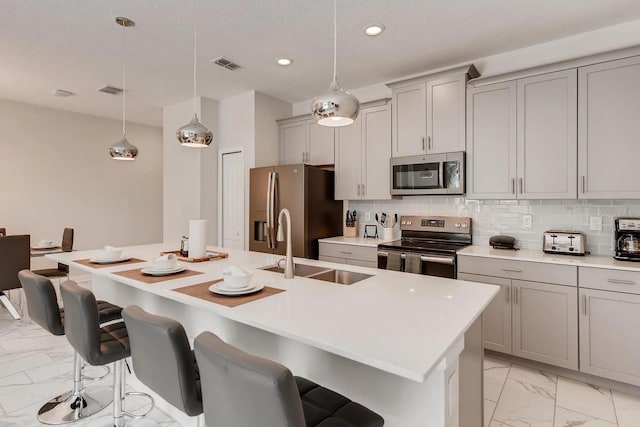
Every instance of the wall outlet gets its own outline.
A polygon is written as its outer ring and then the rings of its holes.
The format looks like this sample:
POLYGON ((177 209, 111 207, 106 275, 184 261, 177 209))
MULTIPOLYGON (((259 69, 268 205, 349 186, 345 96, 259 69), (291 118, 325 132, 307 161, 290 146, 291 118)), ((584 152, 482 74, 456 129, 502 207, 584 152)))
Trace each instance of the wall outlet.
POLYGON ((601 231, 602 229, 602 217, 600 216, 591 216, 590 219, 590 230, 597 231, 601 231))
POLYGON ((365 213, 365 221, 371 221, 371 212, 367 211, 365 213))
POLYGON ((532 225, 532 215, 527 214, 522 216, 522 228, 525 229, 531 229, 532 225))

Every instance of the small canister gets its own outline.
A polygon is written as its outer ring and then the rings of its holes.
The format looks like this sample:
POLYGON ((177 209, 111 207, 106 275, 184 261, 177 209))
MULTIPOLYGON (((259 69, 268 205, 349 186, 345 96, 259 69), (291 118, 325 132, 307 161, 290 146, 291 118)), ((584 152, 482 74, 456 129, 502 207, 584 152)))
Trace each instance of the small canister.
POLYGON ((186 236, 182 236, 181 243, 180 251, 180 255, 184 257, 188 257, 189 247, 189 238, 186 236))

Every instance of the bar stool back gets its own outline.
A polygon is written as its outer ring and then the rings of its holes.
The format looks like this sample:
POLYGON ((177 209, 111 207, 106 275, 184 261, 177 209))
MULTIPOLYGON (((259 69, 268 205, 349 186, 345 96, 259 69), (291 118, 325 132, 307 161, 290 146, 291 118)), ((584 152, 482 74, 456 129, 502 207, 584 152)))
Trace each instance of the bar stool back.
POLYGON ((81 287, 73 281, 67 281, 61 285, 61 292, 65 310, 65 334, 70 344, 89 364, 99 366, 113 363, 114 380, 113 387, 113 422, 115 427, 124 427, 124 415, 140 418, 149 413, 154 407, 152 397, 141 392, 133 394, 143 394, 150 398, 152 403, 151 408, 143 415, 134 415, 124 410, 123 406, 125 394, 125 371, 123 367, 125 358, 131 356, 128 335, 124 322, 117 323, 100 327, 96 300, 94 294, 90 291, 81 287))
MULTIPOLYGON (((38 421, 47 424, 61 424, 73 422, 90 416, 102 410, 111 403, 111 393, 102 390, 84 391, 83 362, 74 351, 74 389, 51 399, 38 410, 38 421)), ((38 275, 28 270, 22 270, 17 274, 22 285, 27 303, 29 314, 32 320, 53 335, 58 336, 64 335, 64 309, 59 308, 54 287, 48 278, 38 275)), ((104 323, 121 319, 121 308, 103 301, 98 301, 97 306, 100 322, 104 323)))
POLYGON ((169 318, 148 313, 140 307, 134 305, 126 307, 123 311, 123 316, 127 329, 130 342, 133 366, 136 377, 147 386, 178 409, 190 416, 197 416, 203 413, 199 371, 184 328, 179 322, 169 318))
POLYGON ((270 427, 381 427, 384 423, 383 417, 339 394, 300 377, 294 377, 289 369, 278 363, 249 354, 226 343, 211 332, 203 332, 196 338, 194 347, 200 370, 204 412, 207 425, 219 427, 253 426, 270 427))

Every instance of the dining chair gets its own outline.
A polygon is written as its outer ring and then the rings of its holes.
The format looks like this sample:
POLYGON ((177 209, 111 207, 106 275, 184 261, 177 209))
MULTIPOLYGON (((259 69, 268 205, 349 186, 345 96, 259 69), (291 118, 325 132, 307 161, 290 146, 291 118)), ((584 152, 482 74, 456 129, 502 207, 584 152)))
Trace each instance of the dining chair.
POLYGON ((207 425, 219 427, 253 426, 270 427, 383 427, 384 419, 379 415, 365 407, 335 392, 302 377, 294 377, 290 370, 281 364, 249 354, 226 343, 211 332, 202 332, 195 340, 195 353, 200 372, 204 416, 207 425))
MULTIPOLYGON (((36 274, 50 278, 69 278, 69 266, 65 264, 59 263, 58 264, 57 268, 53 268, 37 270, 33 270, 36 274)), ((63 252, 70 252, 73 250, 74 234, 74 229, 70 228, 64 228, 61 246, 63 252)))
POLYGON ((21 316, 11 302, 5 291, 22 288, 18 276, 19 271, 30 268, 30 235, 12 235, 0 238, 0 301, 7 309, 14 319, 18 320, 21 316))

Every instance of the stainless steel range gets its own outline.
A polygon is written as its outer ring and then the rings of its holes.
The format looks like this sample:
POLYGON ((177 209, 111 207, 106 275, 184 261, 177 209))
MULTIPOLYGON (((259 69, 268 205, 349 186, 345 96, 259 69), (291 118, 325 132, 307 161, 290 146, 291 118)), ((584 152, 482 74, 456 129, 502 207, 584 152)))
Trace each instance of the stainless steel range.
POLYGON ((401 239, 378 245, 378 268, 428 275, 451 278, 456 278, 457 272, 456 264, 457 260, 456 252, 472 243, 472 235, 471 218, 465 217, 421 216, 402 216, 400 221, 401 239))

